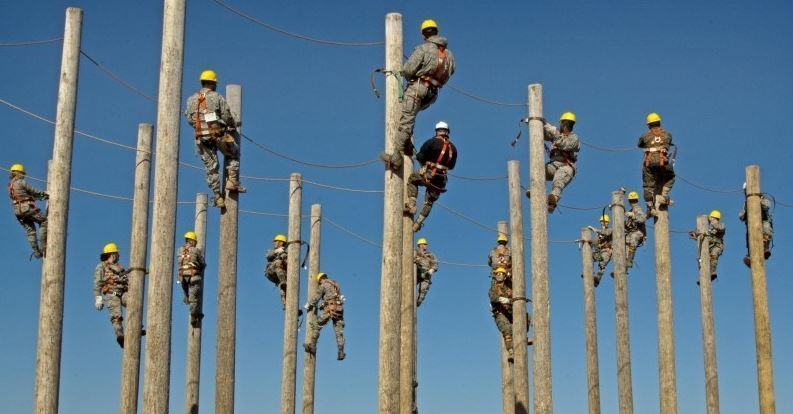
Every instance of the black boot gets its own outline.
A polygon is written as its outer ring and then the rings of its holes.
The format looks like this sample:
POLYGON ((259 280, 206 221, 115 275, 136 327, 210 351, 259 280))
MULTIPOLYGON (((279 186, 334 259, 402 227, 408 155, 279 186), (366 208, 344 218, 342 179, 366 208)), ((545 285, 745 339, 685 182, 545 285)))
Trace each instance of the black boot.
POLYGON ((341 361, 345 359, 346 355, 343 349, 339 349, 338 352, 337 356, 337 360, 341 361))
POLYGON ((304 343, 304 350, 309 353, 311 354, 315 354, 316 352, 316 347, 314 344, 308 343, 304 343))

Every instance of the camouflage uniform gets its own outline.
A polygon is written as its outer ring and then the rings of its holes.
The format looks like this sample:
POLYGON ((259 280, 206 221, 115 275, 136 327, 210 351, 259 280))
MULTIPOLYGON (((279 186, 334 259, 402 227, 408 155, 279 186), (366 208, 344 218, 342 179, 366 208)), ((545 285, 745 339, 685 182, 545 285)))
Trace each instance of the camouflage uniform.
POLYGON ((639 205, 638 203, 632 203, 631 210, 625 213, 625 231, 626 239, 627 261, 627 268, 632 268, 634 263, 634 259, 636 251, 644 242, 646 238, 646 223, 647 215, 639 205))
POLYGON ((202 316, 202 302, 203 274, 206 266, 203 253, 199 247, 186 243, 179 249, 179 270, 178 268, 179 279, 184 295, 183 302, 189 305, 189 310, 191 317, 191 323, 195 326, 202 316))
POLYGON ((221 195, 221 189, 219 181, 219 170, 217 154, 218 149, 224 156, 224 168, 227 180, 226 185, 230 189, 239 188, 239 137, 235 134, 238 123, 234 118, 226 101, 220 94, 208 88, 203 88, 187 99, 187 108, 184 113, 190 125, 194 127, 195 131, 196 148, 205 166, 207 173, 207 183, 217 198, 221 195))
POLYGON ((492 270, 502 267, 507 270, 507 276, 511 278, 512 270, 512 264, 511 251, 505 242, 504 244, 499 243, 491 250, 488 256, 488 266, 490 266, 492 270))
POLYGON ((46 213, 42 214, 35 204, 35 199, 45 200, 49 198, 47 194, 28 185, 23 176, 12 175, 8 186, 8 190, 14 213, 18 221, 26 232, 28 241, 35 255, 39 257, 43 255, 46 249, 47 231, 47 217, 46 213), (36 224, 39 224, 40 238, 40 244, 37 237, 36 224))
POLYGON ((267 263, 265 270, 265 274, 268 280, 269 280, 279 288, 282 305, 285 306, 286 298, 287 279, 286 275, 287 267, 287 253, 285 245, 284 247, 275 248, 268 251, 266 255, 267 263))
MULTIPOLYGON (((497 327, 502 336, 510 357, 512 359, 513 351, 513 318, 512 293, 511 279, 507 278, 503 281, 498 281, 492 277, 490 288, 488 294, 491 307, 491 312, 497 327)), ((526 328, 528 333, 531 323, 531 317, 527 312, 527 324, 526 328)))
POLYGON ((557 201, 561 198, 561 194, 563 190, 572 180, 576 173, 576 163, 580 146, 580 142, 578 136, 572 131, 566 134, 561 132, 554 126, 548 123, 544 123, 544 140, 552 143, 550 151, 549 162, 545 165, 546 177, 546 181, 552 181, 552 188, 550 195, 555 196, 557 201))
MULTIPOLYGON (((767 260, 771 255, 771 248, 773 240, 773 219, 771 214, 772 202, 770 198, 763 193, 761 196, 761 215, 763 234, 764 252, 764 256, 767 260)), ((749 238, 747 212, 746 202, 739 213, 739 219, 747 224, 746 239, 747 255, 745 256, 744 261, 749 267, 750 264, 750 258, 748 253, 749 245, 749 238)))
POLYGON ((417 279, 416 279, 419 290, 416 302, 416 306, 420 306, 427 294, 431 284, 431 277, 438 269, 438 263, 436 257, 428 250, 426 250, 422 253, 418 248, 414 252, 414 260, 417 270, 417 279))
POLYGON ((597 235, 595 247, 593 253, 593 260, 598 263, 599 269, 595 277, 595 286, 598 285, 612 256, 612 229, 608 227, 602 227, 599 229, 594 229, 597 235))
POLYGON ((644 199, 650 206, 654 206, 655 202, 655 195, 662 195, 666 204, 669 200, 669 194, 675 181, 675 173, 673 168, 673 164, 668 155, 670 147, 672 144, 672 134, 660 127, 654 127, 639 138, 638 147, 645 151, 642 171, 644 199))
POLYGON ((94 285, 93 292, 95 297, 99 296, 103 296, 103 304, 107 307, 110 319, 112 325, 119 344, 123 347, 123 335, 124 337, 122 307, 126 307, 127 301, 126 296, 128 288, 128 271, 122 265, 104 260, 97 265, 94 275, 94 285))
POLYGON ((319 282, 313 297, 309 300, 308 307, 309 311, 317 308, 323 312, 310 323, 309 330, 304 347, 309 352, 314 353, 321 328, 325 326, 329 321, 332 321, 338 350, 339 360, 344 359, 344 345, 345 347, 344 330, 345 324, 343 307, 344 299, 341 293, 337 282, 326 277, 319 282), (322 305, 318 306, 319 301, 322 301, 322 305))
POLYGON ((723 252, 724 246, 724 238, 726 231, 726 225, 722 223, 718 220, 713 218, 709 218, 709 226, 707 230, 706 237, 710 258, 710 270, 711 278, 716 279, 718 261, 723 252))

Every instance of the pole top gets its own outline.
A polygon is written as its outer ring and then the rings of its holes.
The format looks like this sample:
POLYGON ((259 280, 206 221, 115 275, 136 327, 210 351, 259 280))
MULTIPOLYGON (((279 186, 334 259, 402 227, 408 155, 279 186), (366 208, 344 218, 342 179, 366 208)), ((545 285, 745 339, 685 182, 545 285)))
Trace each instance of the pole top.
POLYGON ((401 20, 402 18, 402 17, 401 13, 395 12, 390 12, 386 14, 386 19, 401 20))
POLYGON ((585 227, 584 227, 582 228, 581 229, 581 240, 585 242, 590 242, 592 239, 592 234, 589 228, 585 227))

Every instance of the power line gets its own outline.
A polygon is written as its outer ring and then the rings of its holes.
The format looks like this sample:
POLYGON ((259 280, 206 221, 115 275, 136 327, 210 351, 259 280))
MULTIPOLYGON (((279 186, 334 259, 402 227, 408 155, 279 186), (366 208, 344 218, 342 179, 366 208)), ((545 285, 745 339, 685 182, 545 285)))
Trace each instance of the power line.
POLYGON ((15 42, 0 42, 0 47, 16 47, 23 46, 38 45, 52 43, 57 42, 62 40, 62 37, 53 38, 42 40, 19 41, 15 42))
POLYGON ((459 175, 448 172, 447 175, 458 179, 469 181, 499 181, 508 179, 506 175, 500 176, 467 176, 459 175))
POLYGON ((641 150, 639 148, 627 147, 609 147, 592 144, 582 140, 579 140, 583 145, 594 149, 599 151, 608 152, 637 152, 641 150))
POLYGON ((468 216, 445 205, 437 201, 433 204, 435 204, 457 216, 485 230, 494 232, 499 233, 498 229, 491 227, 480 222, 468 216))
POLYGON ((445 87, 454 91, 462 95, 481 102, 489 104, 498 106, 513 107, 526 107, 529 105, 526 103, 513 103, 494 100, 490 98, 485 98, 463 90, 459 88, 452 85, 446 85, 445 87))
POLYGON ((96 60, 90 56, 82 49, 80 49, 80 54, 90 61, 93 64, 103 72, 115 81, 134 93, 152 102, 156 103, 158 101, 153 97, 148 95, 139 89, 130 84, 101 64, 96 60))
POLYGON ((295 163, 307 166, 319 168, 336 169, 345 169, 358 168, 370 165, 378 161, 377 158, 370 160, 356 163, 344 164, 326 164, 303 161, 290 156, 272 149, 256 141, 244 134, 240 133, 242 137, 259 148, 267 152, 295 163))
POLYGON ((726 190, 722 189, 717 189, 704 186, 693 182, 678 174, 675 176, 682 181, 692 186, 701 190, 716 193, 721 193, 725 194, 738 193, 743 192, 743 189, 726 190))

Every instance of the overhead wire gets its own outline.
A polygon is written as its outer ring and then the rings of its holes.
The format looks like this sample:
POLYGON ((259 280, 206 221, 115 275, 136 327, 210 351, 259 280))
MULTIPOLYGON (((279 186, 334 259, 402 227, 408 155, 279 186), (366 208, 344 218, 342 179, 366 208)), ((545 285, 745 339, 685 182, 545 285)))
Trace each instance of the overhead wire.
POLYGON ((13 42, 0 42, 0 47, 12 47, 25 46, 46 44, 50 43, 54 43, 62 40, 62 37, 57 37, 55 38, 40 40, 19 41, 13 42))
POLYGON ((370 160, 355 163, 341 164, 327 164, 303 161, 280 152, 266 146, 254 140, 243 133, 239 133, 243 138, 257 147, 276 156, 298 164, 317 168, 336 169, 347 169, 364 167, 376 163, 379 158, 375 158, 370 160))
POLYGON ((80 54, 86 58, 90 62, 107 75, 115 81, 134 93, 152 102, 156 103, 157 99, 145 93, 131 84, 126 81, 107 68, 89 55, 81 47, 80 54))

